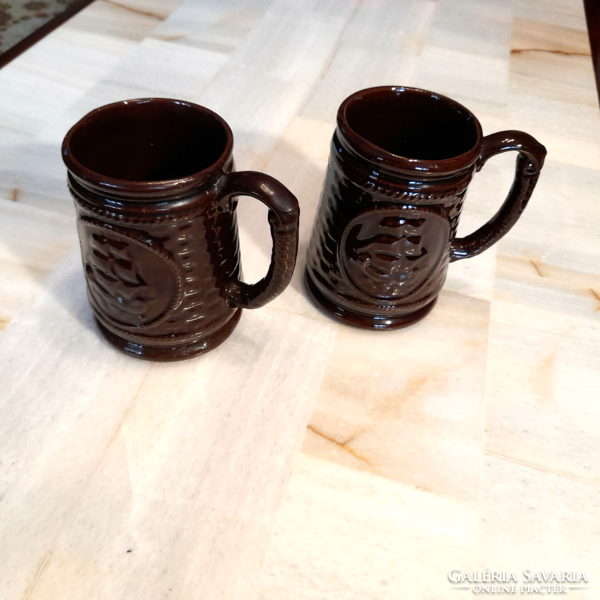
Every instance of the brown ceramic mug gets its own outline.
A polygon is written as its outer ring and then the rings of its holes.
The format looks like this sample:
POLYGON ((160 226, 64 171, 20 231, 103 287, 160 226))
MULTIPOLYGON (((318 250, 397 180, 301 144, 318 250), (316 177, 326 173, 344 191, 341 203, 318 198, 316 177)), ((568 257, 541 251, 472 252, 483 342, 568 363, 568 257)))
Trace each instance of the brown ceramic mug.
POLYGON ((338 110, 337 127, 333 137, 329 165, 308 251, 306 277, 309 293, 320 306, 342 322, 366 328, 393 329, 409 325, 426 316, 433 307, 444 282, 448 263, 480 254, 505 235, 516 222, 526 206, 535 186, 546 155, 546 149, 529 135, 518 131, 503 131, 484 137, 479 121, 469 110, 449 98, 428 91, 403 87, 378 87, 357 92, 344 101, 338 110), (491 156, 508 151, 518 151, 514 181, 508 196, 495 216, 478 230, 463 239, 455 237, 465 194, 472 177, 491 156))
POLYGON ((89 300, 101 332, 113 345, 131 355, 152 360, 180 360, 213 349, 230 335, 240 319, 241 308, 259 308, 280 294, 290 282, 297 254, 299 211, 297 200, 283 185, 267 175, 251 172, 234 172, 232 131, 224 120, 210 110, 188 102, 156 98, 120 102, 104 106, 88 114, 67 133, 61 151, 68 170, 68 185, 76 205, 79 234, 89 300), (236 198, 248 194, 268 206, 273 246, 271 265, 265 278, 252 286, 242 282, 236 218, 236 198))

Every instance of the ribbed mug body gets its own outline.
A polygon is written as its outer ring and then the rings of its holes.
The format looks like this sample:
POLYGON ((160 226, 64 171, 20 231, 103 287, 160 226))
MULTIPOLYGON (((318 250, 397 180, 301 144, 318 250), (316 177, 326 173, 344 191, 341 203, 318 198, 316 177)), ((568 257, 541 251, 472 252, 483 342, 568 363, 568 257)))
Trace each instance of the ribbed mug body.
POLYGON ((307 258, 307 279, 310 291, 321 303, 328 302, 327 308, 348 319, 353 319, 366 325, 386 327, 424 316, 432 307, 444 283, 450 258, 450 245, 455 236, 466 191, 474 171, 473 164, 455 173, 443 173, 422 177, 416 168, 414 173, 404 173, 385 167, 358 154, 338 128, 333 137, 327 173, 315 221, 307 258))
POLYGON ((89 300, 97 321, 103 330, 129 343, 129 351, 149 352, 151 348, 175 352, 191 345, 197 351, 197 345, 225 327, 236 315, 236 310, 227 303, 227 285, 239 276, 240 267, 236 212, 219 210, 214 182, 209 180, 192 192, 158 201, 150 195, 130 201, 96 193, 70 174, 69 187, 76 204, 78 229, 89 300))

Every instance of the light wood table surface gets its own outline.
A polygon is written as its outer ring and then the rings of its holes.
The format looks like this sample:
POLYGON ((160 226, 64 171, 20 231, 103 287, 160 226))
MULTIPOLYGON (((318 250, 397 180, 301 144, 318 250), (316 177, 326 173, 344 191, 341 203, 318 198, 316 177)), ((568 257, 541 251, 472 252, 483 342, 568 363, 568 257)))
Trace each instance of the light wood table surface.
MULTIPOLYGON (((440 600, 474 595, 447 580, 450 569, 514 571, 522 585, 524 569, 586 572, 589 583, 565 595, 588 600, 600 598, 600 120, 582 3, 572 0, 98 0, 0 71, 0 402, 0 600, 326 600, 440 600), (265 171, 297 193, 302 209, 300 254, 292 286, 267 308, 245 313, 234 335, 219 349, 199 359, 164 366, 121 356, 97 335, 86 300, 72 204, 59 147, 66 130, 89 110, 114 100, 162 95, 201 103, 222 115, 233 126, 237 169, 265 171), (528 131, 548 147, 548 159, 528 209, 510 234, 482 256, 453 265, 436 309, 420 324, 394 333, 363 332, 333 323, 310 303, 302 284, 307 245, 325 171, 337 106, 354 90, 385 84, 418 86, 446 94, 472 109, 488 134, 505 128, 528 131)), ((471 187, 458 234, 471 232, 498 209, 512 181, 514 155, 488 162, 471 187)), ((265 212, 251 199, 239 201, 243 266, 249 282, 262 276, 269 262, 270 240, 265 212)))

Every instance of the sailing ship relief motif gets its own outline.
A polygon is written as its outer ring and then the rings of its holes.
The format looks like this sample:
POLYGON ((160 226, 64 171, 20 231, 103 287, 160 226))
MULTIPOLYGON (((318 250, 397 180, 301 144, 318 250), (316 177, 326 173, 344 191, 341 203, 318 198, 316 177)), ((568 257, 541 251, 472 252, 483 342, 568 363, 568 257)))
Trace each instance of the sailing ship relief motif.
POLYGON ((390 208, 370 211, 359 215, 348 224, 340 245, 340 263, 347 278, 365 299, 376 298, 389 301, 404 299, 418 292, 439 265, 447 248, 450 225, 448 220, 433 210, 417 209, 401 210, 390 208))
POLYGON ((118 327, 139 330, 147 329, 160 324, 180 301, 181 279, 177 268, 172 260, 156 241, 140 232, 117 227, 86 216, 80 218, 80 238, 82 242, 82 253, 90 300, 101 315, 118 327))

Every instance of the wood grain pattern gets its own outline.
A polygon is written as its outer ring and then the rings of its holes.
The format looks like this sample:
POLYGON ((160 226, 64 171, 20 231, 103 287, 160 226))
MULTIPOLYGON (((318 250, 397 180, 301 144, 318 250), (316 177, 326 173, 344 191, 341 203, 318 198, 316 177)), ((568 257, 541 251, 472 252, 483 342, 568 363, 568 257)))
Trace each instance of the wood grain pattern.
MULTIPOLYGON (((591 587, 572 593, 586 600, 597 599, 600 491, 598 390, 600 367, 600 235, 600 112, 583 5, 576 0, 222 0, 118 0, 118 4, 97 0, 0 71, 0 406, 1 503, 0 598, 36 600, 255 598, 262 600, 455 599, 446 575, 451 568, 586 570, 591 587), (299 199, 302 213, 299 257, 294 278, 285 293, 266 308, 245 314, 229 342, 197 362, 152 366, 122 359, 94 334, 85 297, 74 218, 59 149, 66 130, 91 109, 111 101, 156 95, 193 100, 221 114, 234 129, 237 169, 263 171, 283 182, 299 199), (506 129, 527 130, 549 148, 544 173, 523 217, 504 239, 480 257, 452 264, 436 309, 415 327, 379 335, 333 324, 309 302, 302 281, 306 251, 326 168, 337 107, 351 93, 367 86, 396 84, 424 87, 453 97, 478 115, 485 134, 506 129)), ((491 158, 470 188, 457 235, 473 232, 496 212, 515 172, 513 157, 491 158)), ((267 271, 272 247, 265 207, 243 197, 237 205, 245 281, 256 281, 267 271)))

